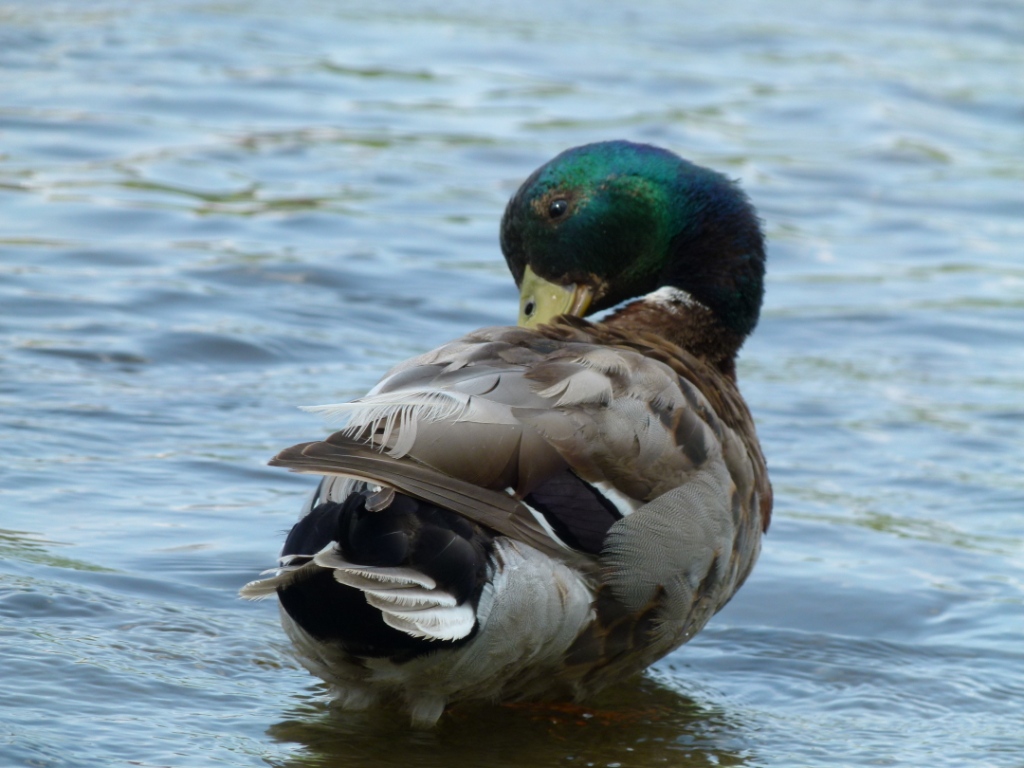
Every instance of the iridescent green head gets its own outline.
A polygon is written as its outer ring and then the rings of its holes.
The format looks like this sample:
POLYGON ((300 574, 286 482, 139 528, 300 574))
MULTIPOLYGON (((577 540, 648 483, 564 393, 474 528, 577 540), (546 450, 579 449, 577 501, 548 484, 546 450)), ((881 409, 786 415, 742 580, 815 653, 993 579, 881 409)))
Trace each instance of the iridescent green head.
POLYGON ((664 149, 623 141, 609 141, 566 150, 533 173, 510 200, 501 225, 501 247, 517 285, 523 290, 521 321, 529 325, 539 302, 545 302, 544 289, 569 289, 569 296, 556 299, 558 311, 580 314, 601 310, 666 286, 681 289, 712 311, 723 326, 744 337, 756 327, 762 300, 765 263, 764 242, 755 211, 743 191, 723 175, 691 163, 664 149))

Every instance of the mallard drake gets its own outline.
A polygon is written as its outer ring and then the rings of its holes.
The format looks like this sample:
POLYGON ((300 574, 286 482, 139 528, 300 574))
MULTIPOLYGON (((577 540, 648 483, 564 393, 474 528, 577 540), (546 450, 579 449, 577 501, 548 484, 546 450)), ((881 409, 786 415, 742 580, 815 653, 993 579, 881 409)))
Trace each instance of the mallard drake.
POLYGON ((736 385, 735 357, 758 320, 763 294, 764 242, 754 208, 728 178, 654 146, 612 140, 566 150, 529 176, 509 202, 501 224, 501 248, 521 294, 519 326, 485 328, 394 367, 364 398, 310 409, 348 423, 329 438, 284 449, 270 464, 324 476, 286 539, 278 567, 243 589, 245 597, 279 596, 283 624, 303 665, 330 684, 343 707, 360 708, 377 703, 407 710, 416 725, 433 725, 451 702, 579 698, 643 669, 694 636, 740 587, 754 566, 772 509, 772 491, 751 415, 736 385), (582 316, 612 308, 616 311, 594 323, 582 316))

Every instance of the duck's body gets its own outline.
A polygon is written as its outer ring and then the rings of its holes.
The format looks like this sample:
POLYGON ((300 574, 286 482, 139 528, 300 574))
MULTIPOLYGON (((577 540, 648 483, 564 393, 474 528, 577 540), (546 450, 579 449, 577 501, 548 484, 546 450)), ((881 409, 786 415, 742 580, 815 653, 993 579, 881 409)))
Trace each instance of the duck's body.
MULTIPOLYGON (((435 722, 449 702, 471 699, 577 698, 642 669, 693 636, 730 598, 753 568, 771 512, 771 487, 749 413, 735 385, 734 355, 758 317, 763 267, 760 233, 746 199, 726 180, 655 148, 615 142, 570 150, 533 175, 509 205, 503 226, 503 249, 523 294, 523 323, 534 327, 486 328, 398 366, 358 402, 317 409, 349 418, 348 427, 325 440, 284 450, 272 463, 325 476, 285 544, 280 566, 271 577, 246 586, 247 596, 279 594, 284 625, 306 667, 329 683, 348 707, 398 701, 421 725, 435 722), (650 198, 629 174, 650 177, 652 164, 663 176, 697 177, 697 191, 682 195, 690 210, 683 227, 664 226, 652 250, 703 247, 716 238, 730 241, 722 260, 741 251, 740 276, 755 275, 756 285, 730 290, 706 268, 690 284, 662 278, 678 269, 677 257, 649 267, 615 253, 644 254, 646 234, 608 229, 574 261, 560 237, 591 210, 602 224, 622 213, 614 194, 625 178, 627 196, 650 198), (734 234, 700 224, 717 199, 740 205, 745 232, 734 234), (560 314, 619 302, 623 294, 643 297, 598 324, 560 314)), ((587 240, 594 226, 582 228, 573 241, 587 240)))

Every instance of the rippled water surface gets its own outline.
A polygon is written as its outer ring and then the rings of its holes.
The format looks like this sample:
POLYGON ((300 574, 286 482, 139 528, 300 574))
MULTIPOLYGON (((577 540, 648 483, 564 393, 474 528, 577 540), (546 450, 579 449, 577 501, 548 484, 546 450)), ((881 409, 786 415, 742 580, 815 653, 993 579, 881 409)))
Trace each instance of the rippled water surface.
POLYGON ((1017 2, 786 2, 502 3, 279 0, 134 2, 0 1, 0 764, 16 766, 383 766, 1024 765, 1024 45, 1024 6, 1017 2), (513 322, 517 300, 497 247, 497 223, 509 194, 532 169, 565 147, 615 136, 661 144, 740 179, 761 212, 770 238, 770 276, 763 321, 743 352, 739 379, 757 419, 776 489, 776 517, 751 581, 699 637, 635 681, 607 692, 588 709, 455 708, 434 732, 408 732, 404 720, 331 711, 317 683, 288 658, 273 604, 240 602, 236 589, 270 564, 312 481, 264 466, 276 449, 322 434, 323 425, 294 407, 361 395, 391 364, 478 326, 513 322))

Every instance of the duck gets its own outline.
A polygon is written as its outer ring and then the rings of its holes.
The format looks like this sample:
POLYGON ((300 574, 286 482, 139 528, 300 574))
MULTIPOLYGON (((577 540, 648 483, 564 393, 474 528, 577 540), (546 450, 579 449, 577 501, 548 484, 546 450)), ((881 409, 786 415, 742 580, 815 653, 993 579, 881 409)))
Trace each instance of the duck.
POLYGON ((246 598, 278 597, 282 625, 302 666, 326 682, 338 705, 349 710, 375 707, 408 716, 415 727, 432 727, 449 707, 465 702, 578 701, 640 672, 696 635, 751 574, 772 515, 772 490, 752 415, 737 386, 736 355, 758 322, 764 291, 765 241, 755 208, 734 180, 656 146, 614 139, 567 149, 531 173, 507 203, 500 227, 500 247, 520 294, 518 325, 480 329, 392 368, 363 398, 307 409, 345 424, 328 437, 285 448, 269 464, 321 477, 284 544, 277 566, 241 589, 246 598))

